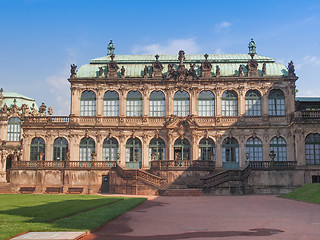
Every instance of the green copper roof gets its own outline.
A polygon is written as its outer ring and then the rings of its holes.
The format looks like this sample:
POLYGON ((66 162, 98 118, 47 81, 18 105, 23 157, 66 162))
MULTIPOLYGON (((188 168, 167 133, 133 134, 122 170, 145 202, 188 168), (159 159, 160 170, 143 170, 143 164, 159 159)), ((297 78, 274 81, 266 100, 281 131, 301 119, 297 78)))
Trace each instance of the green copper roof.
MULTIPOLYGON (((249 59, 251 59, 250 55, 246 54, 215 54, 209 55, 208 59, 212 64, 212 75, 215 75, 217 64, 220 68, 220 76, 225 77, 237 76, 238 74, 239 65, 243 65, 243 73, 247 72, 246 66, 249 59)), ((155 62, 155 55, 116 55, 113 60, 117 63, 119 68, 118 72, 120 76, 120 68, 124 65, 125 71, 125 77, 142 77, 144 74, 144 67, 148 66, 151 71, 152 62, 155 62)), ((83 65, 77 70, 77 78, 93 78, 98 77, 99 66, 104 68, 103 77, 106 77, 107 65, 111 60, 110 56, 103 57, 90 60, 90 64, 83 65)), ((258 71, 259 75, 262 75, 262 69, 263 63, 266 63, 266 76, 288 76, 287 68, 283 64, 275 63, 275 59, 259 55, 255 55, 254 58, 258 63, 258 71)), ((194 63, 196 72, 200 76, 201 73, 200 68, 201 64, 206 58, 202 55, 185 55, 185 67, 189 69, 191 63, 194 63)), ((160 55, 159 60, 162 64, 164 68, 162 73, 165 77, 168 69, 168 64, 174 64, 177 69, 179 62, 177 55, 160 55)))
POLYGON ((306 102, 320 102, 320 97, 295 97, 296 102, 297 101, 306 102))
POLYGON ((18 93, 12 92, 3 92, 3 99, 0 107, 2 108, 4 105, 5 104, 9 107, 13 105, 14 103, 14 99, 16 99, 16 104, 19 108, 20 107, 24 104, 29 104, 27 105, 31 108, 33 103, 35 104, 35 108, 38 109, 37 105, 36 104, 34 99, 30 98, 18 93))

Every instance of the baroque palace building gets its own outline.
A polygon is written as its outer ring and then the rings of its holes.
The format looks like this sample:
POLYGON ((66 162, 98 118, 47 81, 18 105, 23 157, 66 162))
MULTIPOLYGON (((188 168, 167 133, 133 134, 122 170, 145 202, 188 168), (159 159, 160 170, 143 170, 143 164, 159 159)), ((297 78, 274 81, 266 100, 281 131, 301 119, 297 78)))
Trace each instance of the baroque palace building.
POLYGON ((295 98, 295 83, 297 78, 292 61, 288 64, 288 68, 271 58, 257 55, 255 42, 251 40, 248 54, 200 55, 186 55, 182 50, 176 55, 115 55, 113 42, 109 43, 107 56, 90 60, 89 64, 81 66, 78 70, 76 65, 71 65, 71 112, 69 116, 53 116, 52 110, 43 104, 38 108, 33 104, 34 100, 17 96, 11 103, 1 91, 0 135, 1 143, 1 182, 9 181, 11 191, 30 192, 70 192, 88 193, 103 192, 145 194, 164 194, 176 189, 196 189, 205 193, 218 194, 233 194, 286 192, 307 183, 320 181, 320 98, 295 98))

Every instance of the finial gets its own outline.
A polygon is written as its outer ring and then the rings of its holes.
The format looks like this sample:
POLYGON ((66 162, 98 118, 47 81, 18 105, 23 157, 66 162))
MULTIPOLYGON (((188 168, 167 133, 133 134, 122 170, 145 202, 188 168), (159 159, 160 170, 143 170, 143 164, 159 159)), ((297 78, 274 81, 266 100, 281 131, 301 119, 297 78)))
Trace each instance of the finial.
POLYGON ((110 57, 111 57, 111 60, 112 62, 115 56, 113 53, 110 57))
POLYGON ((249 49, 249 53, 247 53, 251 56, 252 60, 255 54, 256 56, 256 44, 254 40, 252 39, 254 38, 251 38, 251 42, 250 40, 248 47, 249 49))
POLYGON ((107 56, 111 56, 114 55, 115 51, 115 47, 113 42, 112 41, 111 39, 108 45, 108 51, 107 56))
POLYGON ((209 55, 206 53, 204 56, 207 61, 209 55))
POLYGON ((14 101, 14 105, 16 105, 17 100, 15 98, 14 101))
POLYGON ((157 62, 159 58, 159 55, 157 54, 155 56, 157 62))

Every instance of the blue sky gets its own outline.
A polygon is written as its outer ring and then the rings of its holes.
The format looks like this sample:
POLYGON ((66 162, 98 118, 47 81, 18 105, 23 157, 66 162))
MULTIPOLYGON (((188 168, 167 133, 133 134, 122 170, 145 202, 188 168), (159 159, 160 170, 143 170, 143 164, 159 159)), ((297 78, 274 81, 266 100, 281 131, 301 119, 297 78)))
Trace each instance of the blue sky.
POLYGON ((187 54, 248 53, 247 47, 251 37, 256 41, 258 54, 274 58, 287 66, 288 61, 293 60, 299 80, 297 82, 298 96, 320 96, 320 1, 311 0, 305 1, 296 0, 288 1, 207 1, 203 0, 193 1, 150 1, 125 1, 115 0, 111 1, 93 0, 0 0, 0 86, 7 92, 17 92, 35 99, 39 106, 43 101, 54 109, 54 115, 68 115, 70 104, 70 87, 67 79, 70 74, 70 64, 74 63, 79 66, 88 63, 90 59, 105 56, 107 51, 107 44, 111 38, 115 43, 117 54, 176 54, 182 48, 187 54))

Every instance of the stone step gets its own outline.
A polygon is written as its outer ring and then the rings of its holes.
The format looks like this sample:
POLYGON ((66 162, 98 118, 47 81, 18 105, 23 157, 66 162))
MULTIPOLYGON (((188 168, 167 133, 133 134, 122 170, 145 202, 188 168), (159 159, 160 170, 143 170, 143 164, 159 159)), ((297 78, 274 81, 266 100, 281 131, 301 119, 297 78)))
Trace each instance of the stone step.
POLYGON ((160 195, 164 196, 168 196, 185 197, 198 197, 203 196, 203 193, 201 189, 169 189, 160 195))
POLYGON ((10 187, 10 183, 0 183, 0 192, 1 194, 12 193, 10 187))

